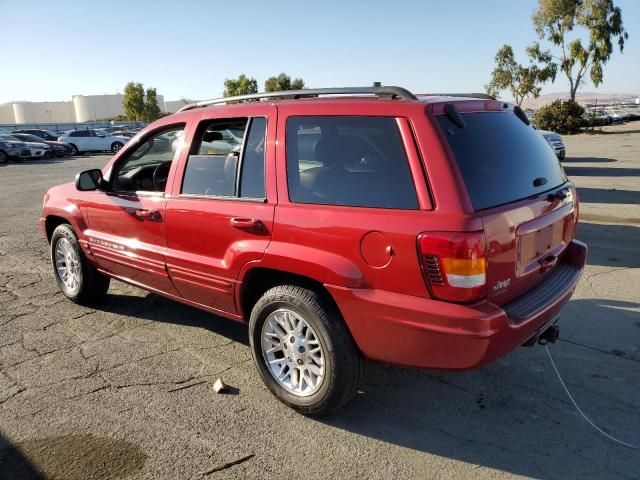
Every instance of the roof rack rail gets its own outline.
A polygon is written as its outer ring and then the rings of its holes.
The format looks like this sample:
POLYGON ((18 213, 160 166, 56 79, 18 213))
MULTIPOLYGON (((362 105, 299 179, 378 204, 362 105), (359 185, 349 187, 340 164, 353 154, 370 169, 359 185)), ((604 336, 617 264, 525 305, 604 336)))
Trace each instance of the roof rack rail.
POLYGON ((384 98, 396 98, 408 100, 417 100, 417 97, 409 91, 401 87, 393 86, 383 86, 375 85, 371 87, 322 88, 316 89, 307 89, 260 93, 220 98, 193 102, 184 106, 177 111, 180 112, 210 105, 221 104, 251 100, 257 100, 273 98, 284 99, 295 99, 311 97, 316 97, 322 95, 374 95, 384 98))
POLYGON ((454 97, 464 97, 484 99, 497 100, 494 96, 484 93, 428 93, 424 94, 418 94, 418 96, 433 96, 454 97))

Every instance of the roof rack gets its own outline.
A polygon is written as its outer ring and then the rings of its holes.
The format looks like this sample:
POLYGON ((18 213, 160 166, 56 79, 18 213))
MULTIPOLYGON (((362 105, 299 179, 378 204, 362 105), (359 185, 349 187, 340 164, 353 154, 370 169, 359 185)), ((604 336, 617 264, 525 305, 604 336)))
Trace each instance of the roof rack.
POLYGON ((186 105, 179 109, 178 112, 211 105, 252 100, 257 100, 273 98, 282 99, 295 99, 312 97, 316 97, 322 95, 375 95, 382 98, 413 100, 417 100, 417 97, 409 91, 401 87, 393 86, 382 86, 376 84, 371 87, 322 88, 318 89, 307 89, 272 92, 265 92, 253 94, 219 98, 194 102, 186 105))
POLYGON ((497 99, 493 96, 485 93, 427 93, 425 94, 418 94, 417 93, 418 97, 423 96, 431 96, 452 97, 464 97, 495 100, 497 99))

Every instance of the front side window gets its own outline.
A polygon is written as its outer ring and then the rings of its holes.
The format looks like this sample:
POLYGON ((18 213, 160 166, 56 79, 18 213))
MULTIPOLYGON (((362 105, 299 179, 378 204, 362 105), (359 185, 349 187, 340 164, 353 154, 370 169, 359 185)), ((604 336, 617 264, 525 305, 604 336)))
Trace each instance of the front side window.
POLYGON ((258 117, 256 118, 241 118, 218 120, 203 122, 196 133, 188 159, 184 175, 181 193, 185 195, 233 197, 264 198, 264 166, 266 119, 258 117))
POLYGON ((414 184, 407 157, 395 118, 389 117, 325 116, 321 117, 294 117, 288 117, 286 128, 286 148, 289 197, 292 202, 317 204, 402 209, 418 209, 418 203, 414 184))
POLYGON ((184 124, 168 128, 153 134, 141 143, 115 167, 112 177, 111 190, 116 191, 133 192, 137 191, 160 192, 165 192, 166 183, 171 164, 182 143, 182 137, 184 130, 184 124))

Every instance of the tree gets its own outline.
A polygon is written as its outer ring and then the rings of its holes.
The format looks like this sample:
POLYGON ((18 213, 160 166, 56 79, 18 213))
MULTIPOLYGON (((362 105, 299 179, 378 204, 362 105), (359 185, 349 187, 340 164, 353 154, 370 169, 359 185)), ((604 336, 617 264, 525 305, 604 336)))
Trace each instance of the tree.
POLYGON ((541 52, 538 46, 534 45, 526 50, 530 60, 530 66, 524 66, 518 63, 515 58, 512 47, 505 43, 497 52, 495 58, 496 65, 492 73, 491 82, 485 87, 488 94, 496 96, 503 90, 509 90, 518 106, 520 106, 525 98, 531 94, 535 99, 540 95, 541 87, 546 81, 555 79, 557 65, 553 63, 550 52, 541 52), (538 66, 534 61, 542 62, 543 66, 538 66))
POLYGON ((257 82, 255 78, 249 78, 242 74, 236 79, 225 79, 224 84, 225 89, 223 95, 225 97, 250 94, 257 93, 258 91, 257 86, 257 82))
POLYGON ((273 92, 291 90, 296 90, 303 89, 305 85, 303 79, 297 78, 292 81, 290 76, 284 73, 280 73, 277 77, 271 77, 265 81, 265 92, 273 92))
POLYGON ((146 93, 144 107, 144 114, 143 118, 145 122, 150 123, 158 119, 161 115, 161 110, 158 104, 157 97, 157 92, 155 88, 147 88, 146 93))
POLYGON ((616 40, 621 53, 628 35, 623 26, 621 9, 615 6, 612 0, 539 0, 539 5, 532 18, 538 36, 558 48, 559 52, 554 57, 559 63, 560 68, 568 78, 570 85, 570 97, 573 101, 578 90, 587 72, 595 87, 603 81, 603 67, 611 57, 613 50, 613 41, 616 40), (569 34, 576 28, 587 29, 589 43, 584 46, 580 38, 569 39, 569 34))
POLYGON ((144 89, 142 83, 127 82, 124 91, 123 108, 127 117, 130 121, 140 120, 144 118, 145 110, 144 89))
POLYGON ((539 109, 536 113, 534 119, 534 123, 538 129, 557 132, 562 134, 575 133, 585 126, 586 122, 584 118, 584 108, 579 104, 573 100, 562 101, 556 99, 554 102, 539 109))

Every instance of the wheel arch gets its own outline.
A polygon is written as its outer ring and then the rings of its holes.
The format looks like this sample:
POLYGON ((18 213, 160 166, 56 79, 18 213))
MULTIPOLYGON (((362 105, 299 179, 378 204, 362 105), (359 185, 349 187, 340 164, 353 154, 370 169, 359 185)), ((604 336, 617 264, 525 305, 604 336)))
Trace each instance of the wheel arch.
POLYGON ((45 219, 45 229, 47 240, 50 243, 53 233, 58 226, 62 224, 68 224, 73 227, 72 223, 66 218, 56 215, 48 215, 45 219))
POLYGON ((275 286, 284 285, 294 285, 314 291, 324 299, 334 305, 339 312, 338 306, 328 289, 318 280, 308 276, 272 268, 256 266, 247 271, 244 275, 243 280, 239 285, 239 290, 237 298, 238 307, 241 314, 245 321, 248 321, 252 309, 255 304, 264 293, 275 286))

